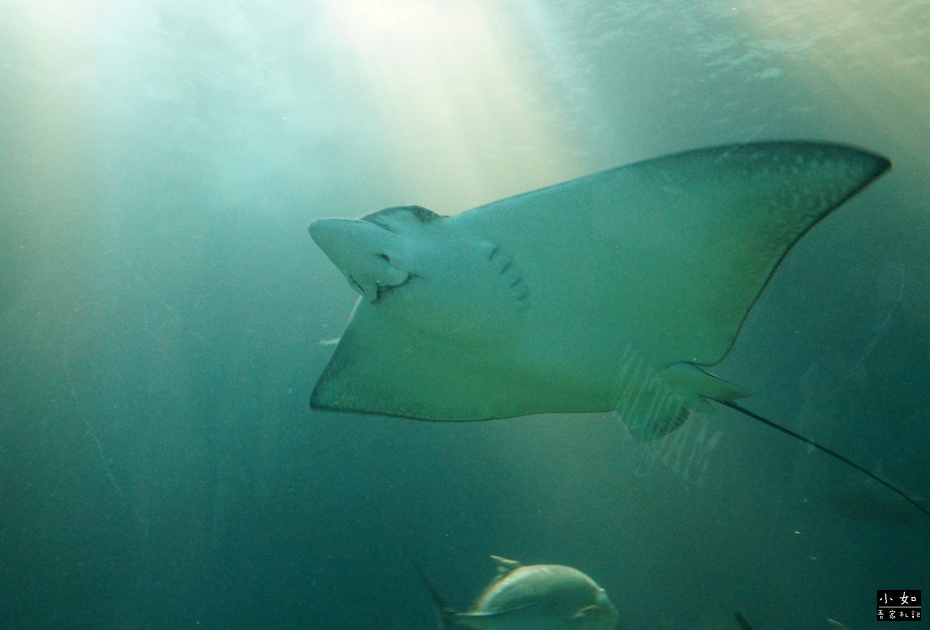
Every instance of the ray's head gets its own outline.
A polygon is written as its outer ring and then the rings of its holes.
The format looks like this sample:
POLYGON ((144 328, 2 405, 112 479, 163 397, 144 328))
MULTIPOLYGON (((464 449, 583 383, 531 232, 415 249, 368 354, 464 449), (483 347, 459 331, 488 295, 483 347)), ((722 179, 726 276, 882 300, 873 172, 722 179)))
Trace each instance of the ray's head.
POLYGON ((376 302, 390 292, 406 284, 413 278, 411 252, 414 242, 419 238, 424 226, 439 219, 439 215, 419 206, 391 208, 356 219, 322 219, 311 222, 308 229, 313 240, 345 276, 353 288, 369 302, 376 302))
POLYGON ((491 333, 502 325, 507 325, 527 307, 528 291, 519 268, 494 242, 470 232, 450 219, 419 206, 391 207, 358 219, 323 219, 310 222, 309 231, 314 241, 344 275, 352 287, 369 303, 388 316, 401 318, 416 326, 434 331, 452 331, 467 336, 469 330, 491 333))

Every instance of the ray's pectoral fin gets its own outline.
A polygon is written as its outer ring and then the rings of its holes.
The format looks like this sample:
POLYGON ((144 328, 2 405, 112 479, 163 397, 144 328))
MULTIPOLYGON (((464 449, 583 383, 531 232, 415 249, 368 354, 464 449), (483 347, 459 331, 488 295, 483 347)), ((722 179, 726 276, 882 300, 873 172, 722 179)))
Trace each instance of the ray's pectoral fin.
POLYGON ((707 412, 713 410, 708 401, 730 402, 753 395, 750 391, 707 373, 691 363, 684 362, 675 364, 661 371, 656 371, 645 369, 628 371, 624 376, 624 384, 617 393, 619 402, 617 412, 633 437, 640 442, 654 440, 676 429, 687 419, 691 411, 707 412))

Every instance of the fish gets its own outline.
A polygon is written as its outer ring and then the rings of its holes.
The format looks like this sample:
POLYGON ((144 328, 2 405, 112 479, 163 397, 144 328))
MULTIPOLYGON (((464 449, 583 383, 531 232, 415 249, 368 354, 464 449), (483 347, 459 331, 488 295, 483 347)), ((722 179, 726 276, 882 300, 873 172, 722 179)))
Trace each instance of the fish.
POLYGON ((310 402, 312 409, 438 421, 479 421, 547 413, 616 412, 634 438, 645 443, 678 428, 692 412, 712 411, 710 401, 731 402, 750 396, 751 391, 712 375, 708 370, 722 361, 733 345, 752 306, 791 247, 816 224, 892 166, 887 158, 856 147, 822 142, 774 141, 726 145, 672 154, 611 169, 444 217, 421 206, 392 207, 355 219, 330 218, 311 221, 309 235, 360 295, 340 340, 313 389, 310 402))
POLYGON ((613 630, 619 617, 605 590, 585 574, 574 568, 561 565, 523 565, 517 561, 491 555, 498 572, 467 612, 456 611, 444 600, 419 567, 417 569, 435 608, 439 630, 453 630, 457 628, 469 628, 480 630, 613 630))

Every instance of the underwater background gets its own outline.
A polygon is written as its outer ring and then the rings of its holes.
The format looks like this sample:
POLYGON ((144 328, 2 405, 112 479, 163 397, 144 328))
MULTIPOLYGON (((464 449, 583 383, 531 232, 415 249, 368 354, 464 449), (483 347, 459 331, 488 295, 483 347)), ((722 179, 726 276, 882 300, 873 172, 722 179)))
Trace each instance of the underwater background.
POLYGON ((305 231, 311 218, 360 216, 392 205, 417 204, 447 214, 628 162, 705 145, 792 138, 845 142, 890 156, 895 168, 812 230, 790 253, 748 317, 734 348, 712 372, 756 392, 744 405, 828 446, 922 498, 930 495, 930 3, 925 0, 338 0, 0 0, 0 628, 209 628, 430 629, 436 622, 412 563, 420 563, 447 599, 464 609, 494 574, 489 555, 578 567, 607 589, 625 629, 736 629, 737 610, 758 630, 824 628, 829 616, 856 630, 876 623, 875 590, 930 588, 930 519, 837 461, 718 405, 657 442, 638 445, 610 414, 541 416, 472 424, 425 423, 309 410, 308 397, 358 297, 305 231))

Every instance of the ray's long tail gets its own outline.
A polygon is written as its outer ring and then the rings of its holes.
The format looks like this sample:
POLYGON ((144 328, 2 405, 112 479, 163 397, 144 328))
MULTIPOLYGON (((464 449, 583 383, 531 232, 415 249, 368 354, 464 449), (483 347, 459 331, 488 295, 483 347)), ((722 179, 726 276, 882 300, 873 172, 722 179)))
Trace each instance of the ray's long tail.
POLYGON ((855 462, 836 452, 808 438, 743 407, 734 401, 718 401, 722 404, 731 408, 750 418, 760 422, 815 448, 845 464, 861 472, 884 486, 903 498, 924 514, 930 517, 930 510, 919 502, 900 489, 855 462))

